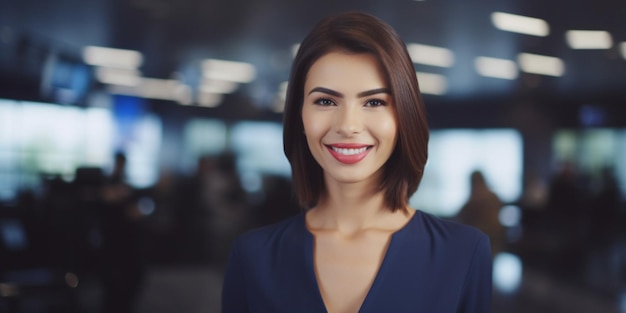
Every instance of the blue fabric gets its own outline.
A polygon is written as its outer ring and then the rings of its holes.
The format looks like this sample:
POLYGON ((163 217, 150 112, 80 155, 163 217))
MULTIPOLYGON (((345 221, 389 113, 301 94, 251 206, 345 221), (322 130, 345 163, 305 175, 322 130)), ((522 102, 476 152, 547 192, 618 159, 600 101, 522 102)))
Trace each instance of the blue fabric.
MULTIPOLYGON (((474 228, 458 223, 444 220, 418 210, 410 221, 393 235, 380 269, 360 309, 360 313, 403 312, 446 313, 490 313, 492 290, 492 258, 487 236, 474 228)), ((250 231, 238 237, 233 246, 225 274, 222 298, 222 313, 248 312, 296 313, 317 312, 327 312, 317 284, 313 261, 313 235, 305 228, 305 214, 301 213, 277 224, 250 231)))

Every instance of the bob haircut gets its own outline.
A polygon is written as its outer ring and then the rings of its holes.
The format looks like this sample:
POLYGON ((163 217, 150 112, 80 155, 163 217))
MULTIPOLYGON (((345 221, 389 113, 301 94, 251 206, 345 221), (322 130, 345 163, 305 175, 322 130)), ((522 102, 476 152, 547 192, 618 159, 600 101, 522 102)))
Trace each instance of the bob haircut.
POLYGON ((361 12, 349 12, 332 17, 328 17, 319 22, 305 38, 301 44, 292 66, 286 97, 285 109, 283 118, 284 128, 283 132, 284 152, 291 165, 295 192, 301 206, 305 209, 315 206, 320 198, 327 193, 322 169, 313 157, 308 147, 304 132, 302 116, 302 109, 304 98, 304 87, 309 69, 321 56, 334 51, 359 54, 366 53, 373 55, 381 65, 385 79, 390 88, 397 125, 397 139, 394 150, 384 166, 382 179, 378 188, 384 191, 384 203, 392 212, 407 207, 409 198, 417 189, 422 177, 427 158, 429 132, 425 109, 419 88, 415 70, 404 43, 390 26, 376 17, 361 12))

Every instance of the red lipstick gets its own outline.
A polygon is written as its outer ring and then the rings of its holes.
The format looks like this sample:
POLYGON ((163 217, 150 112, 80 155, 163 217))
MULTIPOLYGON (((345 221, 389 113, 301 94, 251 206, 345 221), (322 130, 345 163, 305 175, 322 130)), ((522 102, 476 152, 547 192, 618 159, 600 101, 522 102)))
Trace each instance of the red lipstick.
POLYGON ((353 164, 357 163, 367 156, 370 150, 371 146, 369 145, 357 144, 339 143, 337 144, 326 145, 329 152, 335 159, 342 163, 347 164, 353 164))

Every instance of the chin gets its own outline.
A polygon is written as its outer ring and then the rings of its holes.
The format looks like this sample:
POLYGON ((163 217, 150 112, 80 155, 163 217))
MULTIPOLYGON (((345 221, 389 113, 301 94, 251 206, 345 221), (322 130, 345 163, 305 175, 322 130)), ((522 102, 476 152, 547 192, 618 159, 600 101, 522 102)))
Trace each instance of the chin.
POLYGON ((373 178, 375 173, 363 173, 362 169, 361 171, 360 171, 356 169, 353 171, 336 171, 333 175, 329 175, 329 179, 335 181, 339 183, 346 183, 344 184, 357 183, 367 181, 373 178))

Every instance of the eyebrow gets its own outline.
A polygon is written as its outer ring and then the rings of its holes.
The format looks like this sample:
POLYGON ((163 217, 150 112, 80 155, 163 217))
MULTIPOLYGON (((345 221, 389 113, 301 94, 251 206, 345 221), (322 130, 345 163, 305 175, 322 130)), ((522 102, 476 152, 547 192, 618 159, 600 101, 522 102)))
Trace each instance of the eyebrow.
MULTIPOLYGON (((390 90, 387 88, 378 88, 376 89, 368 90, 358 93, 356 96, 360 98, 382 93, 391 94, 390 90)), ((322 87, 314 87, 309 93, 309 95, 314 92, 319 92, 328 94, 332 96, 338 97, 342 97, 345 96, 341 93, 334 90, 322 87)))

